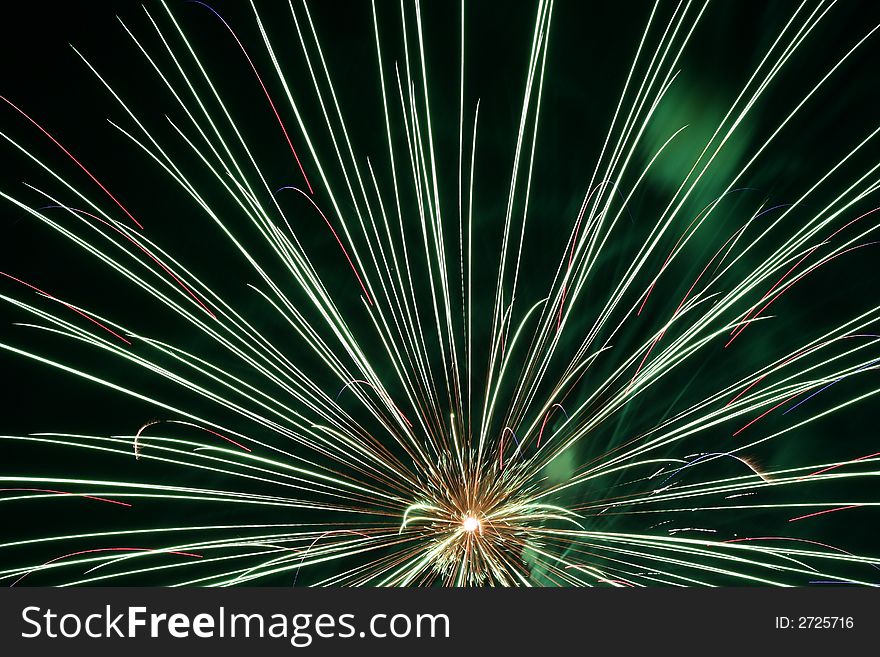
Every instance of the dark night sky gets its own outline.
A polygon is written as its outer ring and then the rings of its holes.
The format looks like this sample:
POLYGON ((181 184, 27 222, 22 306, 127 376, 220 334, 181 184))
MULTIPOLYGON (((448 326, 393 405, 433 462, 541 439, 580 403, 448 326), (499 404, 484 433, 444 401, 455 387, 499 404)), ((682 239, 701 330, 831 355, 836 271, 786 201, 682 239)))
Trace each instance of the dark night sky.
MULTIPOLYGON (((244 284, 254 279, 210 222, 107 122, 108 118, 129 126, 124 113, 68 44, 73 44, 171 145, 177 143, 163 116, 182 122, 183 116, 116 19, 116 14, 155 51, 156 39, 138 2, 4 3, 0 20, 0 92, 43 124, 124 201, 158 243, 167 247, 247 313, 257 313, 259 306, 244 284)), ((574 2, 560 2, 553 23, 535 180, 536 217, 527 236, 531 249, 524 265, 533 276, 542 272, 542 253, 563 249, 571 221, 579 206, 649 8, 646 2, 574 2)), ((479 265, 490 273, 498 263, 492 254, 503 209, 534 14, 532 3, 477 1, 468 10, 467 116, 481 98, 481 127, 478 158, 477 241, 486 256, 479 265)), ((789 202, 877 124, 879 42, 877 36, 848 62, 780 137, 743 185, 760 189, 756 198, 730 210, 750 213, 762 200, 774 204, 789 202)), ((0 269, 45 287, 54 294, 100 310, 141 331, 193 347, 198 343, 154 304, 12 206, 0 209, 0 269)), ((728 2, 712 4, 682 63, 682 76, 653 140, 670 126, 693 123, 698 134, 741 86, 794 3, 728 2)), ((2 352, 0 364, 6 381, 1 433, 61 430, 128 434, 157 414, 150 406, 2 352)), ((368 2, 314 2, 314 18, 359 152, 387 167, 368 2)), ((272 186, 299 182, 277 126, 237 46, 216 18, 196 3, 170 3, 262 158, 272 186)), ((835 60, 880 20, 878 2, 841 2, 777 85, 758 105, 740 145, 748 154, 835 60)), ((786 301, 790 322, 752 343, 730 362, 708 363, 722 370, 768 353, 794 331, 806 335, 826 317, 851 312, 877 296, 877 253, 867 249, 786 301)), ((442 146, 439 167, 449 175, 445 194, 454 199, 458 130, 458 3, 425 2, 425 20, 437 140, 442 146)), ((785 449, 810 451, 808 462, 877 450, 876 414, 869 403, 806 431, 802 443, 785 449)), ((0 107, 0 129, 67 174, 77 187, 91 190, 89 181, 11 107, 0 107)), ((285 23, 285 3, 270 4, 264 11, 295 92, 310 85, 293 30, 285 23)), ((58 191, 47 176, 5 144, 0 146, 0 190, 39 203, 22 181, 58 191)), ((3 471, 70 473, 69 453, 14 447, 2 456, 3 471)), ((247 3, 216 0, 212 4, 238 32, 268 80, 271 69, 247 3)), ((338 270, 336 247, 318 230, 304 232, 305 244, 342 298, 352 282, 338 270)), ((152 391, 164 389, 87 352, 61 352, 71 361, 152 391)), ((649 221, 669 183, 658 175, 633 200, 630 210, 635 227, 649 221)), ((867 514, 863 525, 831 520, 822 531, 830 535, 845 531, 852 549, 878 548, 867 514)), ((0 340, 52 348, 52 340, 22 338, 21 311, 4 305, 0 311, 0 340)), ((21 509, 14 525, 22 536, 36 531, 27 509, 21 509)), ((392 51, 397 27, 392 4, 383 8, 392 51)), ((761 455, 771 465, 787 462, 791 454, 782 449, 761 455)), ((876 160, 876 146, 854 160, 853 172, 876 160)), ((12 283, 0 280, 0 293, 25 298, 12 283)), ((313 102, 304 100, 306 121, 321 119, 313 102)), ((342 309, 357 313, 361 302, 350 294, 342 309)), ((690 372, 669 382, 670 389, 686 387, 690 372)), ((282 339, 282 329, 268 322, 260 328, 282 339)), ((180 160, 194 166, 196 161, 181 148, 180 160)), ((52 518, 59 530, 71 519, 52 518)))

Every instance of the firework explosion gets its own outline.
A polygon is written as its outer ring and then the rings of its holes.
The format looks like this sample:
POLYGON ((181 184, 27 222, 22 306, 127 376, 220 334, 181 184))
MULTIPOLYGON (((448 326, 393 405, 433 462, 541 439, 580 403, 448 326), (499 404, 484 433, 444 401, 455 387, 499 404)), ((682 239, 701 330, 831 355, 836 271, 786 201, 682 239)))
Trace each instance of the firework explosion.
POLYGON ((64 281, 3 269, 1 297, 15 316, 3 348, 13 359, 39 362, 43 374, 87 383, 94 417, 123 402, 123 427, 3 436, 7 455, 1 475, 3 506, 40 519, 4 542, 3 581, 18 584, 594 586, 875 583, 880 562, 872 546, 853 543, 852 523, 869 523, 878 498, 871 485, 880 455, 862 440, 837 440, 836 420, 874 402, 880 309, 867 294, 828 306, 815 301, 850 284, 845 264, 871 251, 880 214, 870 203, 880 184, 879 164, 869 160, 877 129, 850 139, 834 159, 802 169, 780 199, 766 160, 790 140, 802 116, 873 42, 870 24, 837 52, 818 37, 835 3, 801 3, 754 46, 756 55, 729 97, 680 120, 692 44, 718 20, 704 3, 648 6, 625 63, 600 63, 611 105, 585 179, 545 173, 585 148, 569 141, 544 150, 557 26, 561 9, 544 0, 524 13, 532 22, 516 77, 518 99, 506 141, 497 138, 510 110, 482 95, 471 62, 482 53, 467 5, 445 5, 443 37, 431 38, 438 19, 417 1, 396 6, 362 3, 362 56, 347 71, 334 56, 333 26, 307 3, 250 8, 242 16, 199 2, 149 5, 119 28, 144 70, 129 94, 102 72, 99 58, 73 48, 115 109, 111 125, 127 145, 126 176, 138 179, 141 195, 130 202, 104 166, 94 167, 32 108, 3 97, 3 143, 32 179, 0 190, 9 210, 37 226, 62 260, 73 252, 98 265, 97 285, 84 273, 64 281), (144 189, 169 201, 162 213, 145 213, 144 189), (161 100, 159 119, 138 102, 144 87, 161 100), (809 63, 809 82, 798 87, 787 76, 809 63), (432 65, 439 56, 455 62, 453 75, 432 65), (209 33, 223 54, 198 44, 209 33))

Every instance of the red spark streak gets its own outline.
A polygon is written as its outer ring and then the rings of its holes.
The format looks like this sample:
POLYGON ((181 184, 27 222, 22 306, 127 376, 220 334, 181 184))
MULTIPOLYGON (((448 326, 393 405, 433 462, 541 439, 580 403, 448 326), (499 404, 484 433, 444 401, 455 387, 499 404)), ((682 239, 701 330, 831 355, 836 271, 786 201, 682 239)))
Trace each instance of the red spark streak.
POLYGON ((178 424, 184 426, 189 426, 212 434, 250 453, 252 450, 234 440, 206 427, 193 423, 176 420, 159 420, 150 422, 141 427, 135 436, 134 448, 136 458, 139 459, 139 451, 138 440, 144 431, 151 426, 165 422, 165 423, 178 424))
MULTIPOLYGON (((579 213, 576 223, 566 273, 566 277, 571 270, 574 254, 577 244, 580 227, 584 214, 592 196, 604 185, 610 181, 603 181, 596 186, 588 195, 579 213)), ((563 280, 561 292, 560 306, 557 321, 557 333, 560 328, 567 289, 565 283, 563 280)))
POLYGON ((127 507, 131 507, 132 505, 128 503, 106 498, 89 495, 80 493, 76 493, 51 489, 33 488, 0 488, 0 492, 13 492, 17 491, 36 492, 50 493, 62 495, 78 496, 84 498, 118 505, 127 507))
POLYGON ((827 467, 806 475, 807 477, 812 476, 833 470, 837 468, 842 467, 849 464, 868 459, 874 457, 880 456, 880 451, 872 454, 866 455, 852 460, 827 467))
POLYGON ((541 439, 546 425, 550 417, 554 411, 556 407, 558 407, 563 410, 561 404, 556 403, 550 408, 545 416, 540 429, 538 438, 536 448, 540 447, 541 439))
POLYGON ((662 337, 663 333, 661 332, 654 340, 651 345, 646 352, 641 361, 633 377, 627 387, 626 392, 628 392, 631 387, 639 374, 646 361, 653 349, 662 337))
MULTIPOLYGON (((732 331, 730 340, 723 347, 727 348, 745 328, 748 324, 745 322, 752 316, 757 317, 771 304, 774 298, 759 311, 754 314, 754 307, 749 311, 743 319, 741 324, 732 331)), ((802 263, 818 246, 811 249, 782 276, 765 294, 758 303, 763 301, 782 283, 784 279, 802 263)))
MULTIPOLYGON (((875 241, 848 248, 818 263, 804 273, 805 276, 843 255, 852 251, 868 246, 877 244, 879 242, 875 241)), ((771 305, 785 293, 791 289, 798 281, 794 281, 789 285, 781 290, 762 307, 755 315, 755 317, 760 315, 771 305)), ((737 331, 736 335, 731 338, 725 346, 726 349, 748 324, 742 324, 737 331)))
POLYGON ((216 436, 244 450, 248 452, 252 452, 251 449, 241 444, 236 441, 221 434, 206 427, 197 426, 198 428, 203 430, 216 436))
MULTIPOLYGON (((98 548, 79 551, 56 557, 41 565, 44 566, 68 557, 100 552, 138 551, 155 551, 151 548, 115 547, 109 548, 98 548)), ((183 556, 187 556, 195 558, 203 558, 200 554, 172 551, 167 551, 167 553, 183 556)), ((28 575, 38 569, 35 568, 23 574, 10 585, 11 587, 17 584, 28 575)))
MULTIPOLYGON (((690 295, 712 263, 730 242, 747 227, 743 226, 733 233, 708 262, 692 284, 687 292, 682 299, 672 316, 676 317, 690 295)), ((655 339, 643 358, 631 381, 627 388, 627 392, 637 377, 654 347, 665 334, 665 328, 655 339)), ((666 259, 660 273, 664 271, 676 249, 687 232, 686 230, 679 239, 675 246, 666 259)), ((656 281, 651 284, 637 313, 639 316, 655 285, 656 281)), ((691 227, 702 213, 702 212, 691 222, 691 227)))
POLYGON ((783 405, 787 403, 798 396, 811 389, 812 388, 807 388, 807 389, 790 396, 764 412, 760 415, 752 420, 732 434, 732 436, 736 436, 747 428, 773 411, 783 405))
MULTIPOLYGON (((744 323, 751 316, 757 316, 764 312, 768 306, 781 296, 790 287, 783 290, 766 304, 760 311, 754 314, 754 308, 770 296, 773 291, 806 259, 820 246, 826 243, 846 228, 865 217, 879 210, 880 206, 863 214, 850 221, 835 231, 821 243, 808 250, 808 252, 796 263, 772 286, 752 308, 743 319, 744 323)), ((732 337, 725 346, 726 349, 733 341, 749 324, 743 323, 732 331, 732 337)), ((830 261, 843 254, 860 247, 860 245, 846 250, 821 263, 816 266, 820 266, 830 261)))
POLYGON ((304 178, 310 194, 314 194, 314 191, 302 165, 286 129, 278 111, 256 67, 244 46, 236 34, 231 27, 221 15, 212 8, 204 3, 196 0, 196 3, 201 5, 212 11, 228 30, 240 48, 252 69, 265 95, 298 166, 304 178))
POLYGON ((640 315, 655 286, 657 278, 664 272, 679 245, 685 237, 690 229, 699 219, 702 214, 707 211, 712 204, 710 203, 709 205, 697 214, 687 228, 681 235, 672 250, 671 250, 659 271, 657 277, 651 284, 646 292, 645 297, 637 313, 637 317, 640 315))
POLYGON ((35 126, 57 146, 93 180, 124 212, 137 226, 139 229, 143 230, 143 226, 101 182, 78 160, 47 131, 38 123, 16 105, 1 95, 0 100, 4 101, 17 111, 35 126))
MULTIPOLYGON (((833 342, 839 338, 835 338, 821 343, 817 345, 800 350, 782 362, 776 369, 780 369, 796 358, 800 356, 804 355, 810 351, 814 351, 823 347, 833 342)), ((773 370, 763 375, 750 384, 728 402, 724 408, 728 407, 756 385, 758 384, 768 376, 777 370, 773 370)), ((877 337, 870 334, 852 334, 840 337, 840 339, 847 339, 859 337, 877 337)))
MULTIPOLYGON (((752 388, 757 385, 773 372, 773 371, 766 373, 745 388, 729 401, 725 405, 725 409, 741 397, 752 388)), ((780 369, 796 358, 807 353, 811 349, 807 348, 796 353, 781 363, 777 369, 780 369)), ((820 348, 832 341, 828 341, 816 346, 814 349, 820 348)))
POLYGON ((372 306, 373 302, 362 280, 360 275, 342 241, 329 220, 319 206, 315 202, 315 201, 299 188, 292 186, 285 186, 280 189, 291 189, 296 191, 303 195, 313 206, 324 220, 331 231, 339 246, 343 252, 350 266, 356 277, 369 304, 372 306))
POLYGON ((733 543, 768 540, 782 540, 802 542, 817 545, 846 554, 850 555, 854 554, 835 546, 813 540, 789 537, 769 536, 763 537, 746 537, 726 540, 722 543, 733 543))
POLYGON ((622 584, 629 587, 634 587, 635 585, 625 580, 615 579, 607 579, 601 578, 596 581, 601 582, 615 584, 622 584))
POLYGON ((835 512, 845 510, 856 508, 864 506, 860 504, 856 504, 830 509, 828 509, 789 519, 788 523, 808 518, 826 514, 835 512))
POLYGON ((95 324, 125 343, 131 346, 131 342, 111 329, 92 317, 69 304, 57 298, 35 286, 4 272, 0 271, 0 275, 4 276, 21 284, 59 303, 95 324))
POLYGON ((76 208, 68 208, 71 210, 93 218, 117 232, 137 247, 157 264, 209 314, 212 318, 216 320, 216 316, 196 294, 177 276, 162 262, 147 249, 138 242, 115 226, 98 216, 87 211, 76 208))

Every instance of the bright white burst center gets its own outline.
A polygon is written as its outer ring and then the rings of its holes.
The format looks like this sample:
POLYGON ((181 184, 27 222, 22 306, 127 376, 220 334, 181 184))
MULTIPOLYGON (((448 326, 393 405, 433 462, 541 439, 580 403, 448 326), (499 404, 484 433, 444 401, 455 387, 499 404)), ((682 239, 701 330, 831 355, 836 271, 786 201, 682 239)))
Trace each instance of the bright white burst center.
POLYGON ((465 531, 470 532, 475 532, 480 526, 480 522, 476 517, 472 516, 467 516, 463 521, 463 527, 465 531))

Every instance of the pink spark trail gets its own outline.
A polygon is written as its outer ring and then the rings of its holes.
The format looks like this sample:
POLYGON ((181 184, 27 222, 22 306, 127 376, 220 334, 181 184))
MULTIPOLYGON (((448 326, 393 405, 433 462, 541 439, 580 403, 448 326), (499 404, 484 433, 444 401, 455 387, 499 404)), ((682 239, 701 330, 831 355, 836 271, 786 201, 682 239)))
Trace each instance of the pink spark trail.
POLYGON ((369 305, 373 305, 372 300, 367 290, 359 273, 352 260, 341 239, 332 224, 324 213, 314 200, 299 188, 292 186, 286 186, 279 188, 276 192, 286 189, 290 189, 298 192, 304 196, 312 205, 324 220, 331 231, 357 279, 369 305))
POLYGON ((568 415, 564 408, 558 403, 554 403, 551 407, 545 415, 545 416, 540 429, 537 442, 536 447, 540 447, 541 439, 546 425, 550 417, 554 411, 558 407, 565 415, 568 419, 568 415))
MULTIPOLYGON (((771 296, 775 289, 817 249, 822 245, 827 243, 845 229, 864 218, 880 210, 879 206, 853 219, 836 230, 822 242, 811 248, 787 271, 773 285, 749 311, 743 319, 744 323, 749 317, 756 317, 760 315, 791 286, 785 287, 765 304, 761 309, 755 312, 756 307, 771 296)), ((874 243, 870 243, 851 247, 816 265, 814 269, 831 261, 842 255, 851 251, 874 243)), ((730 340, 723 346, 727 348, 749 324, 743 323, 732 331, 730 340)))
POLYGON ((221 15, 210 6, 198 0, 189 0, 200 5, 211 11, 223 24, 228 30, 240 48, 246 58, 264 93, 283 134, 307 185, 310 194, 314 194, 314 191, 302 165, 286 129, 278 111, 256 67, 244 46, 236 34, 231 27, 221 15))
POLYGON ((58 205, 49 207, 61 208, 76 212, 92 218, 100 222, 115 231, 137 247, 152 260, 158 265, 192 298, 216 321, 216 316, 196 294, 167 266, 146 248, 127 234, 109 222, 98 216, 85 210, 58 205))
POLYGON ((41 289, 7 273, 0 271, 0 275, 15 281, 45 296, 50 299, 59 303, 103 329, 128 345, 131 345, 131 342, 102 323, 89 315, 69 304, 57 298, 41 289))
POLYGON ((0 492, 30 492, 49 493, 61 495, 75 496, 97 501, 118 505, 130 508, 132 505, 128 503, 106 498, 80 493, 76 493, 51 489, 33 488, 0 488, 0 492))
MULTIPOLYGON (((56 557, 45 562, 42 567, 69 557, 102 552, 128 552, 141 551, 151 552, 156 550, 149 548, 123 547, 112 547, 108 548, 97 548, 78 551, 56 557)), ((181 556, 186 556, 194 558, 202 558, 201 554, 173 551, 167 551, 167 553, 181 556)), ((36 568, 26 572, 13 582, 9 587, 13 587, 28 575, 37 570, 36 568)), ((163 549, 157 552, 166 553, 163 549)))
POLYGON ((794 399, 805 392, 807 392, 810 388, 799 392, 792 395, 765 411, 733 433, 732 436, 736 436, 749 427, 776 409, 794 399))
POLYGON ((139 440, 143 432, 151 426, 162 423, 175 424, 195 428, 207 432, 224 440, 251 454, 252 450, 238 442, 211 429, 194 423, 178 420, 156 420, 147 423, 142 426, 135 435, 133 447, 136 459, 139 459, 140 453, 139 440))
POLYGON ((811 473, 805 476, 812 476, 820 474, 854 463, 871 458, 875 457, 880 456, 880 451, 875 453, 869 454, 852 460, 827 467, 811 473))
POLYGON ((809 518, 817 516, 850 509, 858 508, 864 505, 860 504, 854 504, 820 511, 796 517, 789 519, 788 523, 809 518))
POLYGON ((57 146, 76 164, 111 198, 134 223, 139 229, 143 229, 142 225, 127 209, 91 172, 44 128, 16 105, 1 95, 0 99, 5 102, 17 111, 35 126, 57 146))

